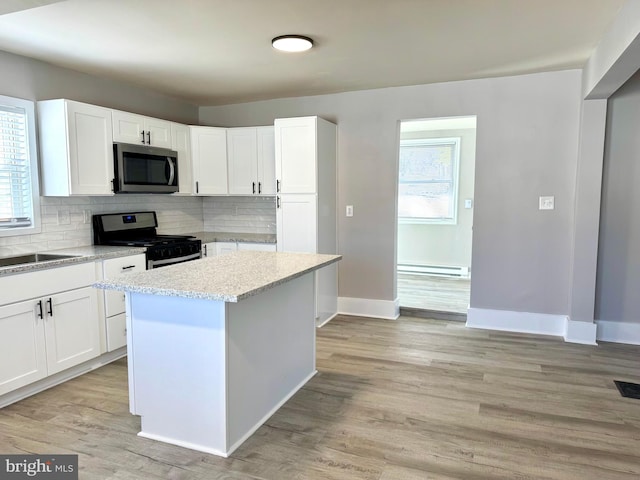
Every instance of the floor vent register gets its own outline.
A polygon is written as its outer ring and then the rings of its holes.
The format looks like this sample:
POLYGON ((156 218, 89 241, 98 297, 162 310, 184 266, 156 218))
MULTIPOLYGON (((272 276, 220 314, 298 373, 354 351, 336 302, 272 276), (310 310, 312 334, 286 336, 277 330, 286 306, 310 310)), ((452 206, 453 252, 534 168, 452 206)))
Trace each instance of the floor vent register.
POLYGON ((621 395, 628 398, 640 399, 640 384, 625 382, 616 380, 615 383, 621 395))

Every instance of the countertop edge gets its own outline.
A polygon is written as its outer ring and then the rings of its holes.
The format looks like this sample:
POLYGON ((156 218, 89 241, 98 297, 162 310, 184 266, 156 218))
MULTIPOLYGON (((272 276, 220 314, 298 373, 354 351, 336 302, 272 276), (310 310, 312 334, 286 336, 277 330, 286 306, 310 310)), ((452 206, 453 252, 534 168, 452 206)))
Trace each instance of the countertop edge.
POLYGON ((121 248, 121 251, 114 250, 110 250, 102 252, 86 253, 71 253, 78 252, 82 249, 93 248, 97 247, 89 246, 91 247, 75 247, 63 249, 45 250, 37 253, 54 254, 63 254, 74 255, 67 258, 30 263, 13 265, 13 266, 0 267, 0 277, 18 274, 34 272, 48 269, 61 267, 100 260, 142 254, 146 253, 146 248, 142 247, 110 247, 113 248, 121 248))
POLYGON ((127 279, 107 279, 96 282, 91 286, 99 289, 121 291, 161 296, 171 296, 181 298, 221 301, 232 303, 236 303, 242 300, 258 294, 284 283, 319 269, 338 262, 343 258, 342 255, 335 255, 335 257, 283 277, 260 286, 236 295, 227 295, 220 293, 197 292, 197 291, 156 287, 135 286, 125 283, 127 279))
POLYGON ((249 243, 270 244, 277 244, 277 234, 248 233, 236 232, 203 232, 187 232, 183 234, 193 236, 202 241, 202 243, 225 242, 249 243))

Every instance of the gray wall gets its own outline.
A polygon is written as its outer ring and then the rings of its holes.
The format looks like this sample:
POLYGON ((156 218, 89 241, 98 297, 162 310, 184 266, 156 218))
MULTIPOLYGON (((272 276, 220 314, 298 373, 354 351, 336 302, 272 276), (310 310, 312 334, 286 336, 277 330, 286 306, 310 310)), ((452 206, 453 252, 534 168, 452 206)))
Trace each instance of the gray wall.
POLYGON ((188 124, 198 122, 198 107, 180 100, 129 84, 89 75, 9 53, 0 51, 0 94, 32 100, 41 100, 59 98, 64 98, 156 117, 188 124))
POLYGON ((608 99, 604 159, 597 276, 596 281, 596 320, 640 323, 640 188, 640 134, 640 73, 638 73, 608 99))
POLYGON ((404 264, 471 267, 473 210, 464 208, 465 199, 473 199, 475 164, 475 146, 476 140, 475 129, 457 129, 401 133, 401 139, 424 138, 460 138, 460 158, 457 209, 458 207, 457 224, 443 225, 412 223, 399 223, 398 228, 398 264, 404 264))
POLYGON ((477 115, 476 167, 471 300, 471 307, 555 314, 567 314, 580 104, 581 71, 568 71, 417 86, 392 88, 308 97, 283 99, 217 107, 200 107, 200 123, 207 125, 234 126, 267 125, 278 117, 318 115, 338 124, 338 172, 339 250, 345 257, 339 264, 339 296, 387 300, 395 299, 397 160, 400 119, 477 115), (556 210, 540 212, 537 207, 539 195, 555 195, 556 210), (354 217, 346 219, 342 213, 348 203, 354 205, 354 217))

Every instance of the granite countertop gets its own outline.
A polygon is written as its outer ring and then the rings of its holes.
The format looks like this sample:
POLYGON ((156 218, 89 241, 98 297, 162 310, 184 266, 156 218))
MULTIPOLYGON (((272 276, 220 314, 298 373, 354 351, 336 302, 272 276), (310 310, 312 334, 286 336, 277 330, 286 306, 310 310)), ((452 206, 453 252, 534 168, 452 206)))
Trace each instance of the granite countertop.
POLYGON ((219 242, 229 242, 252 243, 269 243, 276 244, 277 239, 275 234, 245 233, 213 232, 188 232, 184 235, 191 235, 202 241, 202 243, 219 242))
MULTIPOLYGON (((67 258, 53 260, 0 267, 0 276, 22 273, 76 264, 85 262, 145 253, 146 248, 140 247, 98 246, 83 246, 54 250, 42 251, 37 253, 64 255, 71 255, 67 258)), ((28 252, 23 255, 28 255, 28 252)))
POLYGON ((99 288, 167 296, 235 302, 256 294, 292 279, 339 261, 343 257, 339 255, 238 251, 221 256, 212 257, 137 273, 130 273, 119 278, 109 279, 97 282, 94 286, 99 288))

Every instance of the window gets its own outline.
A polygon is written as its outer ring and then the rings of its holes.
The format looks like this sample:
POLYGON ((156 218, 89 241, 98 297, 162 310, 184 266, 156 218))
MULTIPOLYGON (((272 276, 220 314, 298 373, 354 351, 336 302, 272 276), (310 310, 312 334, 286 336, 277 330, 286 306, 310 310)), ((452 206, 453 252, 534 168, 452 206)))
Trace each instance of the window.
POLYGON ((30 234, 39 232, 39 198, 35 136, 34 104, 30 101, 4 96, 0 96, 0 236, 30 234))
POLYGON ((401 223, 455 224, 457 220, 457 212, 459 153, 460 138, 436 138, 434 139, 422 139, 402 140, 400 145, 399 158, 399 183, 398 216, 401 223))

